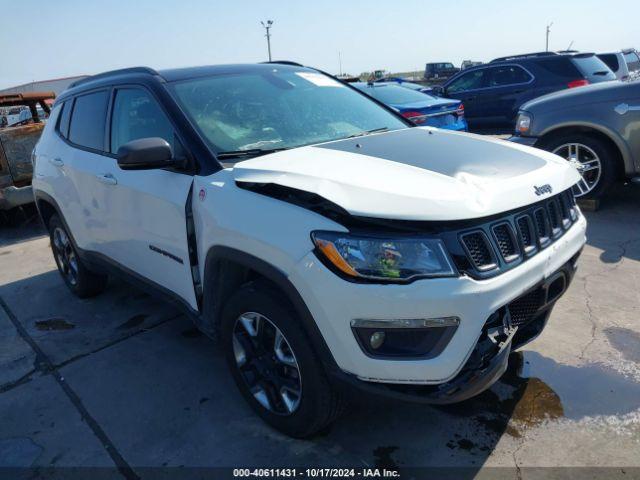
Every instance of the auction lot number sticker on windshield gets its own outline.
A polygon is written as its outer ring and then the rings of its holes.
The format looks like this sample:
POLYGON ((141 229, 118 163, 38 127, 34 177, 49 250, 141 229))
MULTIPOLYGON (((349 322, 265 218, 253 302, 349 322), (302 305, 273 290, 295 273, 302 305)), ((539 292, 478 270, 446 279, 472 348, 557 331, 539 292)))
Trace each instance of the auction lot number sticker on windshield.
POLYGON ((312 83, 317 86, 324 87, 344 87, 342 84, 327 76, 318 73, 308 72, 294 72, 299 76, 304 79, 312 83))

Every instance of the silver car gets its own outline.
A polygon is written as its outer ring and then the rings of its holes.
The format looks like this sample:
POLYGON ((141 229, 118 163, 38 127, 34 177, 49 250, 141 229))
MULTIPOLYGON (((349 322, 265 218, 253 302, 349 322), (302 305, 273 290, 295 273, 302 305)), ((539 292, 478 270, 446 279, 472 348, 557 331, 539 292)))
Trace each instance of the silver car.
POLYGON ((631 80, 640 78, 640 58, 637 51, 634 49, 627 49, 621 51, 597 54, 597 55, 616 75, 619 80, 631 80))

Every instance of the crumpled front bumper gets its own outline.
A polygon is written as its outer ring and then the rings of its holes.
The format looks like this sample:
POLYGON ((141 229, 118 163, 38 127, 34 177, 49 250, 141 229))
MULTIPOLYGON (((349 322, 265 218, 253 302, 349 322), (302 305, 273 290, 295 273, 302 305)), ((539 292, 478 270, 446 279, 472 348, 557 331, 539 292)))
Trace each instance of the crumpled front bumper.
POLYGON ((514 327, 508 306, 500 309, 489 318, 473 351, 463 368, 452 380, 436 385, 400 384, 361 381, 356 376, 336 373, 337 380, 347 395, 356 393, 360 395, 365 394, 390 398, 418 403, 435 404, 447 404, 461 402, 479 394, 493 385, 507 370, 510 353, 535 338, 545 326, 555 303, 564 293, 572 281, 576 268, 579 252, 575 257, 560 268, 548 279, 540 283, 530 290, 541 289, 548 291, 551 285, 561 276, 564 280, 564 290, 555 293, 554 297, 541 306, 533 321, 525 327, 514 327))
POLYGON ((443 384, 437 385, 391 384, 361 381, 354 376, 341 376, 337 379, 347 395, 364 394, 418 403, 435 404, 448 404, 464 401, 481 393, 495 383, 505 372, 507 368, 509 355, 512 350, 510 339, 489 362, 483 367, 462 372, 452 380, 443 384))

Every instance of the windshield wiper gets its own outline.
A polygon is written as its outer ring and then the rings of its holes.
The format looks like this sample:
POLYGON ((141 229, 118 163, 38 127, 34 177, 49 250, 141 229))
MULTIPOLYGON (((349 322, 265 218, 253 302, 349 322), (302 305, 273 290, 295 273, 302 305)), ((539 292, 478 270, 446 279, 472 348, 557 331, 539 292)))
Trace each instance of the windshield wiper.
POLYGON ((216 153, 216 157, 219 159, 236 158, 240 158, 252 156, 258 156, 273 153, 279 151, 285 150, 288 148, 274 148, 272 149, 253 149, 230 151, 225 151, 216 153))
POLYGON ((386 131, 388 130, 388 127, 380 127, 382 128, 378 128, 364 131, 353 134, 346 137, 344 138, 354 138, 364 136, 375 133, 386 131))
POLYGON ((594 75, 603 76, 608 74, 610 72, 608 71, 597 71, 592 74, 594 75))

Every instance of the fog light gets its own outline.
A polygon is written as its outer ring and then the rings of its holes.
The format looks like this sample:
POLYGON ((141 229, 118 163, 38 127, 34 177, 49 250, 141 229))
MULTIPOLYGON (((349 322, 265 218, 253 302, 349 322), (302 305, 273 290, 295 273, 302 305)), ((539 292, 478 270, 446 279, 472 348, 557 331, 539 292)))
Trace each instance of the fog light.
POLYGON ((390 357, 415 358, 432 358, 440 354, 450 341, 460 322, 458 317, 442 317, 440 318, 414 319, 393 319, 389 320, 369 319, 355 319, 350 321, 352 330, 360 347, 367 355, 375 358, 390 357))
POLYGON ((370 344, 373 349, 377 349, 381 347, 385 339, 385 333, 381 331, 377 331, 372 334, 370 338, 370 344))

